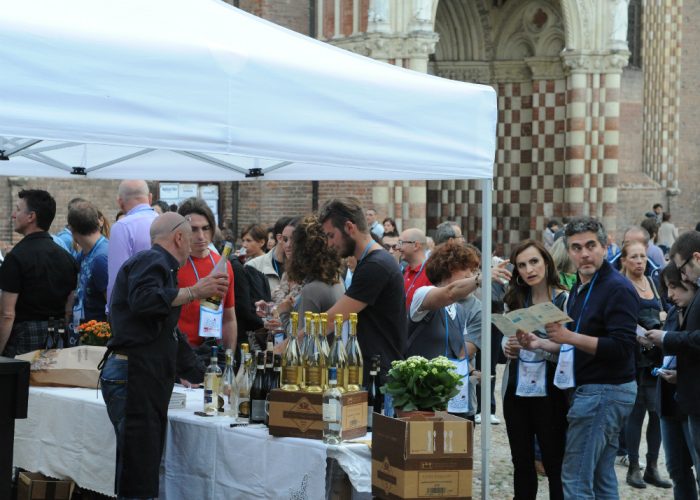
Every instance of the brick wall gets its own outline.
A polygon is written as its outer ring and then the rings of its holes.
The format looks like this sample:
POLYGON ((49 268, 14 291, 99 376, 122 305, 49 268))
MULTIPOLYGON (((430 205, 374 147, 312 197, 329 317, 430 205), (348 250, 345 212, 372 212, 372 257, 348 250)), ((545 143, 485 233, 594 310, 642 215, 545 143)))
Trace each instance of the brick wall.
POLYGON ((21 236, 13 231, 11 217, 12 212, 18 198, 17 193, 24 189, 45 189, 55 198, 57 205, 57 213, 51 228, 51 232, 58 232, 66 223, 68 202, 75 197, 82 197, 95 204, 107 218, 110 222, 114 221, 116 214, 119 209, 116 200, 119 181, 101 180, 90 180, 78 178, 68 180, 44 178, 8 177, 0 177, 0 242, 15 243, 20 240, 21 236))

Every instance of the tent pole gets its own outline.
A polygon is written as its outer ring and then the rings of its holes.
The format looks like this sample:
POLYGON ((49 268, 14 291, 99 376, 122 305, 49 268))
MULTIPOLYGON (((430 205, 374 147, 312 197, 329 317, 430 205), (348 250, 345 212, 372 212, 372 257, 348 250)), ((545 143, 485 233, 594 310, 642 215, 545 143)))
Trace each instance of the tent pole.
POLYGON ((489 455, 491 428, 490 421, 491 391, 491 296, 492 292, 491 273, 492 238, 492 190, 493 182, 491 178, 481 180, 482 202, 482 289, 481 293, 482 301, 481 361, 481 412, 482 416, 481 431, 481 477, 482 493, 481 498, 485 500, 489 498, 489 455))

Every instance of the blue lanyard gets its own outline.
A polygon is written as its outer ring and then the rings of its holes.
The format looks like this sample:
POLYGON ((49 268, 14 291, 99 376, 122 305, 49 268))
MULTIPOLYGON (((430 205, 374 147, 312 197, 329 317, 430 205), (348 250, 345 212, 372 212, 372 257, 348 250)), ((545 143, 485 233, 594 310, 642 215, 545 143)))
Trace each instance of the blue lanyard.
POLYGON ((374 240, 371 240, 365 247, 361 256, 359 260, 358 259, 358 264, 363 260, 368 253, 370 249, 374 242, 374 240))
POLYGON ((667 369, 672 369, 671 367, 674 363, 675 361, 677 364, 676 359, 677 359, 676 355, 673 355, 666 366, 665 365, 664 367, 662 362, 662 368, 667 369))
MULTIPOLYGON (((449 339, 448 341, 449 336, 448 315, 447 306, 442 309, 444 310, 445 330, 445 356, 450 360, 449 351, 449 339)), ((460 323, 459 318, 459 314, 456 310, 456 318, 458 326, 461 332, 463 330, 460 323)))
MULTIPOLYGON (((585 297, 583 305, 576 324, 575 333, 579 333, 580 323, 585 312, 590 295, 598 276, 598 272, 596 272, 591 282, 588 290, 585 297)), ((574 305, 578 298, 580 287, 576 290, 576 297, 572 303, 569 312, 568 310, 569 314, 574 305)))
POLYGON ((423 270, 427 259, 425 259, 422 263, 418 272, 417 272, 408 288, 406 290, 406 294, 408 294, 414 286, 417 279, 419 277, 423 270))
MULTIPOLYGON (((196 281, 199 281, 199 276, 197 270, 191 257, 187 257, 193 269, 195 275, 196 281)), ((215 266, 215 263, 210 251, 209 256, 213 266, 215 266)))

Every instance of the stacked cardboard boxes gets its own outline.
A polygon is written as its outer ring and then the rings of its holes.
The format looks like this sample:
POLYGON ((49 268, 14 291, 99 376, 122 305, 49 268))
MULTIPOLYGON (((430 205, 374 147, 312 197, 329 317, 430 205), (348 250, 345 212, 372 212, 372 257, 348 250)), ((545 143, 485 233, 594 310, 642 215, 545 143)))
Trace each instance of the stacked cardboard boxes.
POLYGON ((444 412, 436 412, 434 417, 420 416, 396 419, 374 414, 373 419, 372 452, 372 492, 375 497, 383 499, 419 499, 428 498, 455 499, 472 499, 473 449, 473 426, 471 422, 444 412))

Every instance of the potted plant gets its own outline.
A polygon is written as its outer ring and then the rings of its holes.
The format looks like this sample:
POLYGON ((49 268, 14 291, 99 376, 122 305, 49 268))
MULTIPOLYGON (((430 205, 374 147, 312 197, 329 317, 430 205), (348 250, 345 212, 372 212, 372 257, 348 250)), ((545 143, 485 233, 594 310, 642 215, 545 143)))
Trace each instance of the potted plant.
POLYGON ((103 322, 92 320, 87 322, 80 324, 77 331, 80 333, 80 341, 81 345, 105 346, 111 337, 111 330, 109 322, 103 322))
POLYGON ((456 371, 456 366, 443 355, 430 360, 420 356, 413 356, 405 360, 393 361, 392 366, 388 373, 387 383, 380 389, 383 394, 388 394, 392 397, 394 406, 397 410, 397 416, 401 416, 398 412, 408 412, 417 411, 434 413, 434 411, 444 411, 450 399, 458 394, 460 388, 463 383, 461 378, 456 371))

